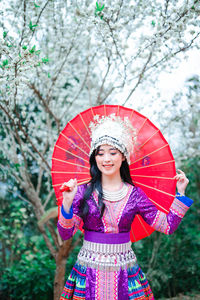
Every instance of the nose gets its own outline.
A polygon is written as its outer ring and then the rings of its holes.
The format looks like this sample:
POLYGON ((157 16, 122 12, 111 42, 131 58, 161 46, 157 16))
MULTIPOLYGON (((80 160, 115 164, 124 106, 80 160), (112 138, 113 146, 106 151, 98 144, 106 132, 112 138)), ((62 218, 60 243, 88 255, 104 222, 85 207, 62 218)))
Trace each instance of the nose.
POLYGON ((110 160, 110 154, 109 153, 105 153, 104 157, 104 161, 107 162, 111 161, 110 160))

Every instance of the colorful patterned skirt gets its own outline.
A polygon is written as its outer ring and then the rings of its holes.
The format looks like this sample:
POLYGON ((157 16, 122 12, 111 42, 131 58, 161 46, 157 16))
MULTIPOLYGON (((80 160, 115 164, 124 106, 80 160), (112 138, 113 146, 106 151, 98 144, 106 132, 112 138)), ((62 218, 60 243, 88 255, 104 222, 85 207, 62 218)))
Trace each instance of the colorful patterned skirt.
MULTIPOLYGON (((68 299, 81 300, 127 300, 136 299, 140 300, 144 299, 153 300, 154 298, 148 282, 144 274, 138 265, 133 250, 132 251, 130 241, 127 242, 128 236, 125 234, 108 234, 110 239, 111 235, 118 236, 114 242, 116 244, 105 243, 105 237, 104 239, 104 243, 96 243, 96 239, 92 238, 89 233, 89 238, 86 234, 83 246, 78 256, 78 259, 69 276, 64 287, 60 300, 68 299)), ((97 240, 100 241, 99 237, 97 240)), ((113 243, 113 238, 111 240, 113 243)))

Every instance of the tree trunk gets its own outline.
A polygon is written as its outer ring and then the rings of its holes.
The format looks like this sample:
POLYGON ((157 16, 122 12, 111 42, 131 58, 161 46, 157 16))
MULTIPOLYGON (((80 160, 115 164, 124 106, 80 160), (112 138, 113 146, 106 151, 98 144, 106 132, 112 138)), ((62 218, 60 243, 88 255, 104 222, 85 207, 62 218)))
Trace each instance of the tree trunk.
POLYGON ((71 239, 68 240, 63 242, 62 246, 60 246, 57 254, 56 255, 56 268, 54 280, 54 300, 59 300, 64 286, 64 282, 66 266, 66 262, 71 246, 71 239))

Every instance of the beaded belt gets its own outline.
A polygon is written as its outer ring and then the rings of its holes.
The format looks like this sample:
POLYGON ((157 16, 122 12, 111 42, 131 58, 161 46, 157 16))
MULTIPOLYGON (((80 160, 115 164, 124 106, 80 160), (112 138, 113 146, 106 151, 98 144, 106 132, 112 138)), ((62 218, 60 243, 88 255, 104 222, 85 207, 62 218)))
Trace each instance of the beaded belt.
POLYGON ((131 247, 130 233, 119 233, 115 234, 105 233, 90 232, 86 231, 85 234, 85 238, 81 249, 78 256, 78 263, 87 267, 104 270, 117 271, 121 269, 125 269, 129 268, 133 266, 137 263, 135 255, 131 247))

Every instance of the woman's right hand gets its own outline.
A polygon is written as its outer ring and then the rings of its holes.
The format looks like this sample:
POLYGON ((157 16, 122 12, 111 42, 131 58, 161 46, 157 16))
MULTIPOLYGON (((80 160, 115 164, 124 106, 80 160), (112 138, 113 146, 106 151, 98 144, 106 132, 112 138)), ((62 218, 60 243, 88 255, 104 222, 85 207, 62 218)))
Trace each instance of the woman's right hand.
POLYGON ((68 187, 69 187, 69 191, 64 191, 63 194, 63 204, 64 210, 68 213, 69 213, 74 197, 77 191, 77 179, 71 179, 67 182, 64 182, 60 189, 62 190, 63 188, 68 187))

